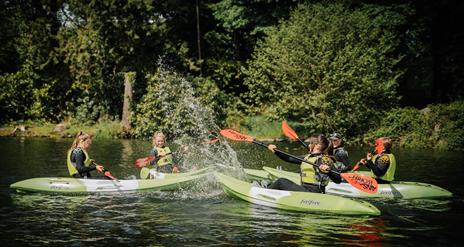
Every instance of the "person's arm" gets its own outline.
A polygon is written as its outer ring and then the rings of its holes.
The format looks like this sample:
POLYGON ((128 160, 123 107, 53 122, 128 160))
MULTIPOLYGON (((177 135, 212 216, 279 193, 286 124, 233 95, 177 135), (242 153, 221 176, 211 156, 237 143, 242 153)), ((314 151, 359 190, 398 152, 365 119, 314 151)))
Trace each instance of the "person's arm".
POLYGON ((319 172, 323 174, 327 174, 332 181, 338 184, 341 183, 341 178, 340 174, 335 172, 331 169, 329 168, 331 167, 325 164, 321 164, 318 168, 319 172))
POLYGON ((336 167, 339 169, 336 169, 340 172, 346 172, 351 170, 352 168, 352 167, 349 163, 348 153, 343 149, 338 149, 335 153, 334 155, 337 162, 337 163, 336 167))
POLYGON ((150 155, 154 157, 154 159, 150 161, 149 165, 152 166, 156 166, 156 164, 158 160, 159 159, 157 150, 154 148, 150 151, 150 155))
POLYGON ((301 161, 299 159, 295 159, 295 158, 290 156, 286 154, 285 154, 279 150, 275 150, 274 154, 281 159, 287 162, 295 164, 301 164, 301 161))
POLYGON ((328 174, 328 175, 333 182, 338 184, 341 183, 342 180, 340 174, 334 173, 331 169, 328 174))
POLYGON ((377 177, 380 177, 384 175, 387 171, 389 167, 390 162, 389 159, 382 159, 378 158, 375 165, 372 161, 373 160, 367 160, 366 165, 377 177))
POLYGON ((91 171, 96 170, 96 166, 94 163, 87 167, 84 163, 86 157, 83 151, 79 149, 75 149, 72 153, 72 156, 71 160, 74 160, 74 163, 76 166, 77 171, 81 174, 83 174, 91 171))
POLYGON ((337 151, 334 156, 336 161, 335 166, 338 172, 343 172, 351 171, 352 168, 349 162, 348 157, 348 152, 347 152, 342 149, 342 150, 337 151))

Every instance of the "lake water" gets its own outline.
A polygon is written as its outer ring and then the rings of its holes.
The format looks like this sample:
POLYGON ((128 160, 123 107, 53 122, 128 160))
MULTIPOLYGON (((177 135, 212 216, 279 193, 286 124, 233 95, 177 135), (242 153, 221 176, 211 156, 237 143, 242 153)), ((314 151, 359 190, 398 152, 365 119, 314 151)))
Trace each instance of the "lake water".
MULTIPOLYGON (((99 194, 83 196, 68 196, 33 193, 18 193, 9 188, 10 184, 21 180, 35 177, 68 176, 65 160, 66 152, 71 143, 72 139, 20 138, 0 138, 0 154, 2 158, 0 169, 0 237, 2 246, 243 246, 448 246, 461 246, 463 241, 460 228, 464 222, 464 154, 460 152, 448 152, 429 150, 416 150, 394 149, 398 164, 396 180, 430 183, 447 189, 454 193, 453 199, 435 200, 369 199, 383 214, 378 217, 346 216, 290 212, 254 205, 226 196, 219 185, 210 177, 191 189, 173 192, 128 193, 124 194, 99 194)), ((139 171, 133 165, 135 159, 147 156, 151 142, 139 140, 95 140, 89 152, 92 158, 102 163, 119 179, 137 176, 139 171)), ((259 168, 265 165, 274 167, 278 165, 287 170, 297 171, 297 167, 283 162, 263 148, 250 144, 233 143, 232 147, 243 168, 259 168)), ((295 144, 278 143, 278 147, 293 154, 303 154, 304 150, 295 144)), ((363 149, 348 148, 352 164, 364 154, 363 149)), ((234 172, 241 175, 239 169, 234 172)))

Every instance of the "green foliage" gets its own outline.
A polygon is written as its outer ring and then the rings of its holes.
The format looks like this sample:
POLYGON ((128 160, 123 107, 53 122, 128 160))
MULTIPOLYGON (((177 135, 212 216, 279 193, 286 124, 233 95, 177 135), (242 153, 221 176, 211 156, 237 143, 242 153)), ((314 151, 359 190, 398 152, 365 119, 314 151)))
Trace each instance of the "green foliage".
POLYGON ((290 19, 268 32, 268 37, 258 44, 249 66, 245 71, 247 77, 245 81, 250 90, 247 96, 247 103, 253 106, 255 112, 276 118, 302 119, 313 131, 325 133, 336 131, 349 135, 356 135, 368 129, 382 112, 394 106, 398 100, 396 93, 397 82, 402 73, 397 66, 402 57, 396 49, 398 44, 395 28, 402 21, 393 10, 376 6, 365 6, 359 9, 348 9, 340 5, 311 4, 299 6, 291 15, 290 19))
POLYGON ((254 117, 247 117, 243 120, 242 125, 240 129, 256 138, 261 139, 272 137, 282 137, 281 125, 281 121, 273 121, 265 117, 261 116, 256 116, 254 117))
POLYGON ((257 40, 265 35, 264 31, 277 23, 281 18, 287 18, 290 11, 297 3, 297 1, 289 0, 275 0, 265 1, 255 0, 251 1, 233 0, 221 0, 207 5, 218 23, 218 27, 206 33, 205 38, 207 43, 211 44, 212 50, 211 57, 244 61, 248 59, 257 40), (224 52, 214 53, 216 49, 224 52))
POLYGON ((434 131, 438 133, 439 139, 436 145, 441 148, 445 148, 453 150, 458 150, 456 149, 464 150, 464 101, 458 101, 448 104, 437 104, 429 106, 431 110, 431 112, 437 114, 430 116, 429 122, 434 123, 434 131))
POLYGON ((107 119, 100 119, 97 125, 96 124, 96 128, 92 133, 94 134, 95 138, 117 138, 121 137, 122 131, 121 125, 120 121, 114 121, 107 119))
POLYGON ((379 127, 367 133, 364 137, 365 142, 372 142, 373 139, 383 136, 388 136, 398 141, 401 146, 415 148, 436 148, 456 150, 464 150, 464 129, 461 127, 464 126, 464 101, 458 101, 448 104, 442 104, 430 105, 426 108, 419 110, 410 107, 404 108, 397 108, 392 110, 385 114, 380 123, 379 127))
POLYGON ((0 122, 22 119, 47 119, 56 120, 62 116, 66 99, 67 80, 62 80, 66 75, 61 63, 57 59, 55 51, 57 44, 55 35, 59 24, 57 17, 49 13, 56 11, 59 4, 54 1, 8 1, 3 3, 2 14, 2 25, 9 40, 2 40, 2 46, 10 48, 8 52, 0 52, 0 60, 12 63, 5 68, 10 68, 0 75, 2 95, 0 96, 2 104, 2 111, 0 122))
POLYGON ((31 117, 30 109, 34 103, 33 98, 33 80, 38 76, 32 72, 25 70, 23 70, 13 74, 8 74, 0 77, 0 110, 2 113, 0 117, 0 122, 11 121, 17 119, 27 119, 31 117))

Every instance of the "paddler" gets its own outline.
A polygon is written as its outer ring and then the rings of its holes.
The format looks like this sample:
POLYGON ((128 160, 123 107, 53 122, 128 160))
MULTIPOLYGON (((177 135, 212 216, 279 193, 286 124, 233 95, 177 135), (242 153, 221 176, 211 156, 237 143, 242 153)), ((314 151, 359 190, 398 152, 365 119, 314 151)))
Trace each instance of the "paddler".
POLYGON ((172 152, 170 148, 166 144, 165 136, 163 132, 155 132, 152 138, 153 147, 150 152, 150 155, 154 158, 149 164, 154 167, 155 167, 157 172, 170 173, 176 173, 180 171, 177 166, 174 162, 174 157, 172 152))
POLYGON ((296 159, 283 153, 276 149, 276 145, 272 144, 268 145, 268 149, 281 159, 290 163, 299 164, 300 166, 301 186, 285 178, 279 178, 266 188, 293 191, 301 191, 321 193, 325 193, 325 187, 329 182, 331 180, 336 183, 341 183, 341 176, 331 171, 334 165, 334 160, 329 156, 324 153, 329 143, 327 138, 322 134, 311 136, 308 147, 310 153, 304 157, 304 160, 317 165, 317 167, 307 163, 296 159))
POLYGON ((90 159, 87 151, 90 147, 92 143, 92 137, 90 134, 80 131, 75 137, 71 147, 67 154, 67 165, 70 176, 77 178, 96 178, 101 179, 105 177, 99 176, 92 177, 90 172, 96 170, 99 172, 104 172, 104 167, 101 165, 97 165, 94 160, 90 159))
POLYGON ((387 137, 382 137, 375 140, 375 155, 372 155, 369 151, 365 159, 361 159, 360 163, 364 165, 371 170, 371 176, 375 178, 378 183, 389 183, 394 180, 394 177, 396 169, 396 161, 395 157, 391 152, 392 144, 392 140, 387 137))
POLYGON ((330 142, 327 153, 329 155, 334 157, 336 161, 334 165, 338 172, 347 172, 351 170, 352 168, 349 162, 348 152, 344 149, 344 141, 342 135, 338 133, 335 132, 331 134, 330 133, 329 138, 330 142))

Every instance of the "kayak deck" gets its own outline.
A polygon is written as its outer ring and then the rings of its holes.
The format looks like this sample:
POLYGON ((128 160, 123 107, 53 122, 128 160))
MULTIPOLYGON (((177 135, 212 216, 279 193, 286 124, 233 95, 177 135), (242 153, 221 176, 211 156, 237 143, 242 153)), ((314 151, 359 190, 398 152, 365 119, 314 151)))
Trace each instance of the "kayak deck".
POLYGON ((224 191, 228 194, 249 202, 256 204, 285 210, 305 212, 324 213, 330 213, 348 215, 372 215, 376 216, 380 215, 380 211, 370 203, 332 195, 306 192, 297 192, 280 190, 268 189, 254 186, 250 183, 219 173, 215 173, 216 180, 222 184, 224 191))
POLYGON ((140 178, 143 179, 150 179, 148 178, 150 174, 150 172, 153 176, 152 180, 153 179, 167 179, 178 178, 182 176, 190 176, 203 173, 210 171, 213 167, 207 167, 200 169, 187 172, 175 173, 168 173, 156 172, 155 168, 150 169, 146 167, 143 167, 140 172, 140 178))
POLYGON ((80 179, 68 177, 52 177, 34 178, 21 181, 11 184, 10 187, 18 191, 37 192, 68 194, 81 194, 107 192, 124 192, 147 191, 161 191, 172 190, 185 187, 194 182, 194 181, 207 175, 207 173, 203 173, 189 176, 181 176, 176 178, 164 179, 140 180, 119 180, 97 179, 80 179))
MULTIPOLYGON (((394 181, 388 184, 379 184, 378 190, 376 193, 372 194, 364 192, 355 188, 348 183, 342 183, 338 184, 331 182, 326 186, 326 193, 329 194, 363 198, 400 198, 404 199, 435 198, 443 198, 452 197, 452 193, 440 187, 431 184, 416 182, 394 181)), ((263 167, 264 171, 268 172, 269 176, 275 178, 284 177, 300 185, 300 177, 298 173, 290 172, 268 167, 263 167)))

